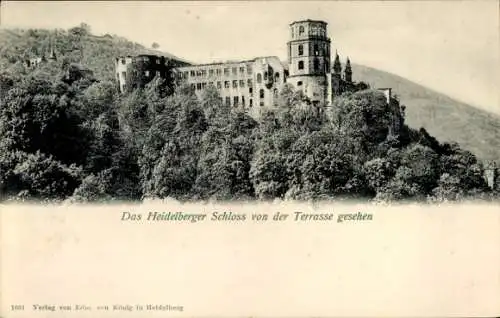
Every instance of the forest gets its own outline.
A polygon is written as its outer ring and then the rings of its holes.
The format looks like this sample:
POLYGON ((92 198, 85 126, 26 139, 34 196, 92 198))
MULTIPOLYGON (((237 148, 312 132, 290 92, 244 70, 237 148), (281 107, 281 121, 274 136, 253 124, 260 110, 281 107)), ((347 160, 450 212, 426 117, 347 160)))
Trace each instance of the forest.
POLYGON ((124 95, 119 94, 112 72, 114 54, 123 54, 123 48, 102 49, 122 40, 110 36, 105 47, 97 44, 86 25, 67 30, 51 31, 28 30, 20 33, 16 41, 20 44, 1 51, 0 92, 0 200, 13 201, 87 202, 138 201, 151 198, 170 198, 182 201, 201 200, 342 200, 439 202, 462 200, 498 200, 500 194, 487 186, 484 176, 484 166, 472 153, 463 149, 456 143, 441 143, 424 129, 416 130, 403 124, 398 134, 389 133, 392 115, 384 94, 377 90, 367 89, 347 93, 337 98, 331 107, 325 108, 309 105, 301 93, 288 86, 282 90, 277 108, 265 110, 258 121, 243 112, 223 104, 216 89, 209 87, 199 99, 189 87, 159 78, 124 95), (35 68, 25 67, 24 61, 29 54, 40 53, 55 36, 58 47, 58 60, 47 60, 35 68), (92 59, 87 52, 94 50, 101 57, 92 59))

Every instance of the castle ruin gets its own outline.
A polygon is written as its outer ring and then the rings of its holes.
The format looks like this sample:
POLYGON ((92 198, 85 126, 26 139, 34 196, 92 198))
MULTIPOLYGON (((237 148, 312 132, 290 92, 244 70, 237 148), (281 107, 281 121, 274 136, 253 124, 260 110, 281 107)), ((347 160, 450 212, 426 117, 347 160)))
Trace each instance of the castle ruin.
MULTIPOLYGON (((308 101, 315 105, 331 105, 335 96, 339 96, 344 92, 353 90, 355 86, 352 80, 352 70, 348 57, 343 71, 339 55, 335 52, 333 67, 331 63, 331 40, 327 33, 327 22, 308 19, 294 22, 289 25, 290 37, 287 43, 288 61, 282 62, 277 56, 257 57, 251 60, 193 65, 175 59, 152 55, 144 55, 117 57, 115 61, 116 77, 121 92, 126 92, 130 86, 128 82, 132 73, 139 73, 143 83, 150 82, 155 76, 168 77, 167 67, 170 66, 176 81, 189 85, 198 95, 209 86, 215 87, 219 92, 223 103, 234 108, 241 109, 253 117, 258 118, 262 109, 273 107, 277 104, 280 93, 286 84, 291 84, 296 90, 300 90, 308 101)), ((390 90, 385 89, 385 93, 389 104, 391 97, 390 90)))

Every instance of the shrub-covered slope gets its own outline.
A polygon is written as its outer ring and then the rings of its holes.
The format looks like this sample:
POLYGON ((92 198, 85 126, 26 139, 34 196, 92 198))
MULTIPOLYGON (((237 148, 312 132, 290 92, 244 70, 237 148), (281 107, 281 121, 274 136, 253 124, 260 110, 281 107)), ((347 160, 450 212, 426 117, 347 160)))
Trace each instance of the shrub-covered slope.
POLYGON ((361 65, 353 65, 353 76, 355 80, 362 80, 368 83, 373 87, 392 87, 394 93, 400 96, 401 103, 407 106, 406 111, 406 122, 410 127, 417 128, 423 127, 441 141, 457 142, 464 148, 476 154, 479 158, 493 160, 500 160, 500 116, 455 100, 449 97, 396 75, 361 65))

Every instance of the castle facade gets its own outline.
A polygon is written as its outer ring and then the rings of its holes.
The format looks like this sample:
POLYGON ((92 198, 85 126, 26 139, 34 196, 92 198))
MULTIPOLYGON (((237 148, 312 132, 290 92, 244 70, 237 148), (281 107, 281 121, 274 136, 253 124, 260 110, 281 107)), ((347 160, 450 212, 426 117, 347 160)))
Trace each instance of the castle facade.
POLYGON ((148 82, 156 76, 166 77, 168 65, 173 69, 174 80, 188 84, 199 96, 207 86, 214 86, 219 92, 223 102, 231 107, 240 109, 258 118, 262 109, 276 106, 281 91, 285 85, 291 84, 296 90, 300 90, 309 102, 316 105, 330 105, 335 97, 353 87, 352 72, 349 59, 347 59, 344 70, 342 70, 339 55, 335 54, 333 66, 331 62, 331 41, 327 33, 327 23, 323 21, 311 20, 294 21, 289 25, 290 37, 287 43, 288 59, 283 63, 277 56, 258 57, 251 60, 193 65, 159 56, 145 55, 122 57, 117 58, 115 62, 116 70, 116 78, 122 92, 127 91, 127 79, 133 68, 135 73, 139 74, 144 82, 148 82))

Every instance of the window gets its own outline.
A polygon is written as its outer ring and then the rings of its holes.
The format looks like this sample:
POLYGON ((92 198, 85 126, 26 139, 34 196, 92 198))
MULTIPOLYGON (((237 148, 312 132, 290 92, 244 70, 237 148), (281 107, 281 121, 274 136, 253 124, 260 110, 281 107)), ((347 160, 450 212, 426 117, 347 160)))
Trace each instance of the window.
POLYGON ((260 89, 259 94, 260 98, 263 99, 265 95, 264 90, 265 89, 260 89))
POLYGON ((207 73, 206 70, 201 70, 201 75, 205 77, 207 73))
POLYGON ((252 95, 253 93, 253 88, 251 87, 249 87, 249 94, 252 95))
POLYGON ((253 100, 251 99, 249 99, 249 107, 253 107, 253 100))
POLYGON ((252 66, 251 65, 247 65, 247 73, 248 75, 252 74, 252 66))
POLYGON ((264 80, 266 81, 268 78, 268 73, 266 72, 264 72, 264 80))
POLYGON ((224 87, 226 88, 230 88, 230 86, 229 81, 225 81, 224 83, 224 87))
POLYGON ((126 62, 125 58, 122 58, 121 61, 122 64, 126 64, 126 62))
POLYGON ((233 80, 232 82, 232 86, 233 88, 237 88, 238 84, 237 86, 238 82, 237 80, 233 80))
POLYGON ((275 80, 278 82, 280 78, 280 74, 281 73, 277 72, 275 74, 275 80))
POLYGON ((273 94, 276 99, 278 96, 278 90, 276 87, 273 91, 273 94))
POLYGON ((314 71, 319 71, 319 62, 318 58, 315 58, 313 62, 314 67, 314 71))
POLYGON ((252 80, 250 79, 247 80, 247 85, 248 87, 252 87, 253 85, 252 84, 252 80))
POLYGON ((302 81, 298 81, 297 84, 297 86, 302 86, 303 82, 302 84, 302 81))
POLYGON ((242 96, 241 97, 242 106, 245 106, 245 98, 246 97, 242 96))
POLYGON ((229 68, 224 68, 224 75, 227 76, 229 75, 229 68))
POLYGON ((233 75, 237 75, 237 68, 235 67, 232 68, 232 73, 233 75))
POLYGON ((299 29, 299 35, 302 35, 305 31, 304 26, 300 26, 299 29))
POLYGON ((318 44, 314 44, 314 55, 317 56, 319 55, 319 51, 318 44))
POLYGON ((201 83, 197 83, 197 90, 201 90, 201 83))
POLYGON ((303 45, 299 45, 298 48, 298 55, 301 56, 303 55, 303 45))
POLYGON ((244 74, 245 70, 245 66, 244 68, 243 66, 239 68, 239 70, 240 74, 244 74))
POLYGON ((262 107, 264 106, 264 102, 261 101, 260 104, 261 108, 262 107))
POLYGON ((187 79, 189 75, 190 74, 186 71, 185 73, 184 71, 184 78, 186 78, 187 79))
POLYGON ((299 61, 298 64, 298 68, 299 70, 303 70, 304 68, 304 62, 303 61, 299 61))
POLYGON ((123 78, 126 78, 126 72, 123 72, 121 73, 123 78))
POLYGON ((215 70, 211 69, 209 71, 209 76, 213 76, 214 75, 214 71, 215 70))
POLYGON ((206 88, 206 84, 208 83, 204 82, 202 84, 202 89, 205 89, 206 88))
POLYGON ((121 89, 122 87, 122 91, 125 91, 125 87, 126 89, 125 84, 122 84, 121 89))
POLYGON ((230 97, 225 97, 225 102, 226 106, 230 106, 230 97))
POLYGON ((233 106, 236 107, 238 106, 239 100, 238 96, 234 96, 233 99, 233 106))
POLYGON ((329 62, 328 60, 325 60, 325 68, 327 71, 328 73, 329 71, 329 67, 330 69, 329 62))
POLYGON ((216 75, 220 76, 221 74, 221 69, 217 69, 216 71, 216 75))
POLYGON ((195 71, 193 70, 190 71, 190 76, 194 77, 195 75, 195 71))
POLYGON ((156 59, 156 64, 160 64, 160 59, 156 59))
POLYGON ((240 80, 239 82, 239 86, 241 87, 245 87, 245 81, 244 80, 240 80))
POLYGON ((217 87, 218 89, 222 88, 221 81, 218 81, 217 83, 217 87))
POLYGON ((257 74, 257 83, 261 83, 262 81, 262 76, 259 72, 259 74, 257 74))
MULTIPOLYGON (((160 71, 156 71, 156 76, 158 77, 162 76, 161 75, 160 71)), ((180 73, 181 77, 182 79, 182 73, 180 73)))
POLYGON ((196 88, 196 84, 193 83, 189 86, 191 86, 191 89, 195 90, 196 88))

